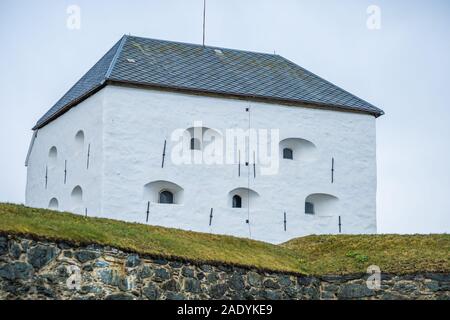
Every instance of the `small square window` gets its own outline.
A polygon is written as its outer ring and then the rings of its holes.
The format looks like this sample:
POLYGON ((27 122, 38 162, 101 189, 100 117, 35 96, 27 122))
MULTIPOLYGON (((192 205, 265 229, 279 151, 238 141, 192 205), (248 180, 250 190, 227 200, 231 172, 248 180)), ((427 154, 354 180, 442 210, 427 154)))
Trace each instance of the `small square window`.
POLYGON ((190 143, 190 149, 193 150, 201 150, 201 143, 199 139, 195 138, 191 138, 190 143))
POLYGON ((310 202, 305 202, 305 214, 312 214, 316 213, 314 211, 314 204, 310 202))
POLYGON ((234 195, 232 199, 232 207, 235 208, 242 208, 242 198, 238 195, 234 195))
POLYGON ((283 159, 286 159, 293 160, 293 150, 289 148, 284 148, 283 151, 283 159))

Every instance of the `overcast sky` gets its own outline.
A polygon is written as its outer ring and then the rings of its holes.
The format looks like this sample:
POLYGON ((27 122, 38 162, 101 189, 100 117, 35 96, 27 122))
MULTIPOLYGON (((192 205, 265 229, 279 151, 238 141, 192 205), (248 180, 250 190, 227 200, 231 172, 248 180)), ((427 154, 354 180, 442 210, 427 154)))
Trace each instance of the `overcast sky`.
MULTIPOLYGON (((450 233, 450 1, 376 0, 283 1, 267 0, 207 0, 206 43, 210 45, 279 54, 383 109, 387 114, 377 120, 378 188, 378 229, 380 233, 450 233), (372 30, 367 27, 368 9, 373 4, 381 9, 381 29, 372 30)), ((31 136, 31 127, 124 33, 153 38, 198 43, 202 41, 202 0, 88 1, 66 1, 42 0, 38 1, 0 0, 0 202, 24 203, 26 175, 24 162, 31 136), (76 4, 81 10, 80 30, 67 28, 67 7, 76 4)))

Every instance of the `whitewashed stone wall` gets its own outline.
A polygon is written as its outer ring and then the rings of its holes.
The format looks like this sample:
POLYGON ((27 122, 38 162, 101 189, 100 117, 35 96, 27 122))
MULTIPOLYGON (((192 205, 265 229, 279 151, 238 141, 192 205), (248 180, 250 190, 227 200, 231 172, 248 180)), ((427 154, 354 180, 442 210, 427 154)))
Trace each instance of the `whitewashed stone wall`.
MULTIPOLYGON (((79 183, 84 192, 83 205, 93 215, 142 223, 146 223, 148 201, 154 200, 144 192, 144 185, 156 181, 167 181, 182 187, 182 203, 170 205, 151 202, 148 217, 149 224, 206 232, 247 237, 277 243, 302 235, 339 232, 338 217, 341 216, 343 233, 376 233, 376 150, 375 117, 365 114, 286 106, 134 88, 108 86, 101 91, 40 130, 30 158, 28 170, 27 205, 46 208, 51 197, 56 194, 60 200, 60 209, 74 211, 68 204, 71 188, 79 183), (280 129, 280 140, 292 138, 306 139, 317 147, 315 157, 306 161, 280 159, 279 174, 262 176, 258 164, 255 179, 252 166, 241 165, 241 177, 236 164, 218 166, 192 165, 175 165, 171 160, 171 152, 174 146, 170 136, 174 130, 193 127, 195 121, 202 121, 203 126, 222 132, 230 128, 248 129, 249 115, 245 108, 250 108, 250 124, 253 129, 280 129), (48 190, 43 189, 44 173, 49 148, 53 145, 61 147, 63 157, 73 163, 71 142, 78 128, 84 128, 87 141, 91 142, 93 166, 87 171, 81 166, 68 171, 79 180, 70 180, 69 186, 54 184, 48 190), (325 215, 306 215, 304 209, 306 196, 316 193, 329 194, 339 199, 325 215), (259 194, 250 204, 250 208, 234 209, 230 207, 230 190, 247 187, 259 194), (331 158, 335 159, 334 184, 331 183, 331 158), (167 141, 165 164, 161 169, 164 140, 167 141), (211 207, 214 215, 209 226, 211 207), (286 232, 284 228, 284 211, 286 215, 286 232)), ((59 162, 56 172, 60 173, 63 162, 59 162)))
POLYGON ((102 135, 103 125, 102 114, 103 110, 104 92, 100 91, 67 112, 56 120, 39 129, 28 159, 26 194, 26 204, 33 207, 48 208, 52 198, 58 199, 58 210, 83 214, 87 213, 91 216, 101 214, 103 151, 102 147, 103 141, 102 135), (78 186, 82 188, 82 198, 80 203, 75 203, 71 196, 73 189, 78 186), (81 129, 84 135, 84 141, 83 146, 74 138, 81 129), (57 152, 56 160, 49 158, 49 150, 56 146, 57 152), (47 189, 45 186, 46 166, 47 168, 47 189), (88 150, 89 152, 89 169, 87 164, 88 150), (66 169, 66 182, 64 182, 65 170, 66 169))

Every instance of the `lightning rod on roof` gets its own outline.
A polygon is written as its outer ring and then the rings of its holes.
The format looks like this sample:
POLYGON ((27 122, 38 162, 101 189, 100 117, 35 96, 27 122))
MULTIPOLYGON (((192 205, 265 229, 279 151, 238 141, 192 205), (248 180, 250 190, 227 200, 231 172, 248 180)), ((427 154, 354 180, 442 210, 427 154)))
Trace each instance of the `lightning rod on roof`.
POLYGON ((205 45, 205 25, 206 9, 206 0, 203 0, 203 39, 202 43, 204 47, 205 45))

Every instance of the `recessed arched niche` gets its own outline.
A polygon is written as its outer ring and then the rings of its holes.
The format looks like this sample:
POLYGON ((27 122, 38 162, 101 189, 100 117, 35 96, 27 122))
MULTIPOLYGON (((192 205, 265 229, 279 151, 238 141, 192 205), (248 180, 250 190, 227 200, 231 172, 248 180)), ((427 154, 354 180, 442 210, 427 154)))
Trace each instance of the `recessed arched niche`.
POLYGON ((183 204, 184 198, 184 189, 177 184, 169 181, 162 180, 158 180, 146 184, 144 187, 144 200, 149 201, 152 203, 169 204, 183 204))
POLYGON ((84 132, 83 130, 79 130, 76 134, 75 137, 75 141, 76 151, 79 153, 83 152, 84 148, 85 138, 84 132))
POLYGON ((48 208, 52 210, 58 210, 59 204, 58 200, 56 198, 52 198, 49 202, 48 208))
POLYGON ((335 196, 329 194, 319 193, 314 193, 316 194, 311 194, 306 197, 305 202, 305 214, 321 216, 335 216, 337 213, 337 206, 339 199, 335 196))
POLYGON ((49 164, 54 165, 55 165, 57 161, 58 153, 57 148, 54 146, 52 146, 49 150, 48 156, 49 160, 49 164))
POLYGON ((81 187, 79 186, 75 186, 77 187, 74 187, 71 193, 71 197, 72 205, 75 206, 80 206, 83 202, 83 191, 81 187))
POLYGON ((223 135, 218 131, 214 129, 206 127, 191 127, 186 129, 183 136, 184 140, 188 142, 190 150, 196 150, 203 151, 209 147, 223 147, 223 135))
POLYGON ((257 205, 258 198, 260 197, 258 193, 255 191, 251 189, 243 187, 239 188, 238 188, 231 190, 228 194, 228 207, 240 209, 238 208, 246 208, 251 207, 257 205))
POLYGON ((306 162, 312 162, 316 160, 317 156, 317 148, 314 143, 308 140, 300 138, 286 138, 288 139, 281 140, 279 144, 280 154, 281 159, 297 161, 306 162))

